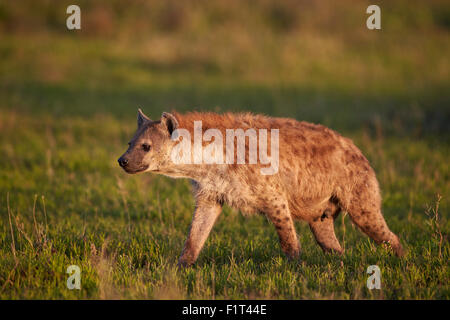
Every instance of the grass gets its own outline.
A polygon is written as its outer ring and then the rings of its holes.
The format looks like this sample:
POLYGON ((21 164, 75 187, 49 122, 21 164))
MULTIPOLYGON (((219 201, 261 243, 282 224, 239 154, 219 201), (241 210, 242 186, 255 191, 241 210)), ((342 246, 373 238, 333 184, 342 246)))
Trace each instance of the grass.
MULTIPOLYGON (((351 18, 334 27, 335 18, 325 6, 307 6, 304 17, 289 16, 289 10, 264 3, 256 9, 235 2, 225 7, 219 2, 181 11, 185 18, 176 20, 168 10, 158 22, 149 22, 140 15, 154 11, 154 3, 114 25, 114 8, 84 33, 71 33, 58 29, 62 18, 47 6, 32 19, 15 20, 15 15, 28 17, 27 6, 0 5, 0 150, 3 159, 0 171, 0 299, 135 299, 139 298, 162 299, 448 299, 450 295, 449 250, 449 185, 449 60, 443 52, 449 49, 448 18, 440 0, 407 9, 402 1, 387 5, 382 33, 368 33, 358 17, 359 7, 336 11, 351 18), (289 262, 282 254, 274 228, 262 216, 244 217, 226 206, 194 267, 177 271, 176 264, 186 236, 194 205, 188 181, 149 175, 127 176, 115 163, 135 129, 135 115, 139 106, 154 119, 166 110, 244 110, 323 123, 353 139, 374 166, 382 189, 384 214, 390 228, 399 236, 409 253, 400 260, 356 230, 345 213, 338 218, 335 230, 346 252, 341 257, 324 254, 316 244, 307 225, 299 222, 296 226, 302 248, 301 261, 289 262), (367 290, 367 266, 377 264, 381 270, 382 290, 367 290), (81 267, 81 290, 68 290, 66 268, 72 264, 81 267), (139 22, 150 30, 133 36, 133 23, 139 22), (240 10, 249 17, 245 29, 238 18, 240 10), (321 15, 320 24, 309 17, 321 15)), ((85 10, 87 23, 95 21, 93 11, 85 10)))

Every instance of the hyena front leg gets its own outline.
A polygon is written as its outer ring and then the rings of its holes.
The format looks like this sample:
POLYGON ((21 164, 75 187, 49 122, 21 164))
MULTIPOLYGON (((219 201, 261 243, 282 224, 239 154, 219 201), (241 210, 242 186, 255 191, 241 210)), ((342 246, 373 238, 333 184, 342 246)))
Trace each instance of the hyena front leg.
POLYGON ((197 200, 196 208, 193 217, 189 233, 179 260, 178 266, 191 266, 196 260, 217 218, 221 212, 222 206, 216 202, 197 200))
POLYGON ((297 259, 300 254, 300 246, 295 229, 294 223, 289 209, 287 203, 288 202, 273 202, 270 208, 266 209, 265 212, 270 221, 274 224, 279 237, 280 243, 282 250, 288 258, 293 259, 297 259))
POLYGON ((326 208, 321 216, 316 218, 309 223, 311 231, 312 231, 315 237, 316 241, 320 246, 324 252, 329 252, 342 253, 343 251, 337 238, 336 237, 334 227, 334 221, 340 212, 340 208, 334 204, 330 202, 328 207, 326 208))

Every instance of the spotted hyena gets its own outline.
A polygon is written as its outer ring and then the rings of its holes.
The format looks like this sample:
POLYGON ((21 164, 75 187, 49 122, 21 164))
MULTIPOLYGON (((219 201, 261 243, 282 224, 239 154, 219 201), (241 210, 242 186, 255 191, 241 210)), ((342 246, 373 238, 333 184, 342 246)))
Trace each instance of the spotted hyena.
POLYGON ((318 243, 325 252, 343 253, 334 231, 334 221, 342 210, 347 212, 354 223, 377 243, 388 243, 397 256, 404 254, 399 239, 388 227, 381 212, 381 196, 375 173, 368 161, 351 140, 323 126, 286 118, 276 118, 246 113, 237 114, 229 113, 222 114, 193 112, 185 114, 175 113, 163 113, 160 120, 151 120, 139 110, 137 131, 129 143, 129 149, 117 160, 126 173, 153 172, 176 178, 188 178, 192 181, 196 205, 188 237, 179 260, 180 265, 187 266, 195 262, 225 202, 244 213, 261 213, 266 215, 276 228, 283 252, 290 258, 297 258, 301 252, 293 220, 307 221, 318 243), (199 161, 201 149, 226 137, 226 141, 214 150, 217 161, 199 161), (259 133, 256 159, 251 157, 251 139, 251 133, 259 133), (228 133, 234 129, 244 133, 243 140, 228 133), (186 151, 184 161, 177 161, 176 153, 186 151), (262 142, 267 142, 268 154, 262 157, 262 142), (273 170, 268 173, 262 171, 271 166, 273 170), (211 132, 215 132, 214 137, 204 138, 211 132), (195 134, 199 134, 204 137, 199 141, 195 134))

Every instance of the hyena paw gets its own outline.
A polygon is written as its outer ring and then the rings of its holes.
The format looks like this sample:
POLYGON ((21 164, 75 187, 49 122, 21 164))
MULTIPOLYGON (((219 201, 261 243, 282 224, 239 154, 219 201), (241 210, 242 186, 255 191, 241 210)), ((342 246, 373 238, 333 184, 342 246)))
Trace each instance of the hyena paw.
POLYGON ((292 261, 299 261, 300 259, 300 255, 301 251, 299 247, 295 247, 297 248, 284 248, 284 250, 283 250, 287 258, 292 261))
POLYGON ((187 259, 183 259, 185 258, 181 257, 178 262, 177 265, 178 268, 181 269, 191 267, 194 263, 195 262, 187 259))

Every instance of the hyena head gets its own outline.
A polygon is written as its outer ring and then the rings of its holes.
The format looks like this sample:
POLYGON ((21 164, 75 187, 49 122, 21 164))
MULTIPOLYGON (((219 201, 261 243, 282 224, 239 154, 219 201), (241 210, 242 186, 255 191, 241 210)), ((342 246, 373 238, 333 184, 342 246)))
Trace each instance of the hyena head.
POLYGON ((138 112, 137 124, 138 124, 137 130, 130 142, 127 150, 118 160, 119 164, 127 173, 132 174, 148 171, 151 171, 163 173, 171 164, 170 154, 175 143, 171 138, 172 132, 178 127, 178 123, 174 115, 164 112, 160 120, 154 121, 149 118, 139 109, 138 112))

